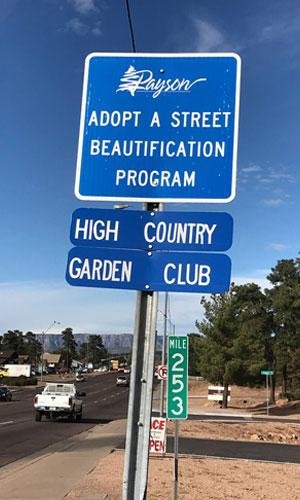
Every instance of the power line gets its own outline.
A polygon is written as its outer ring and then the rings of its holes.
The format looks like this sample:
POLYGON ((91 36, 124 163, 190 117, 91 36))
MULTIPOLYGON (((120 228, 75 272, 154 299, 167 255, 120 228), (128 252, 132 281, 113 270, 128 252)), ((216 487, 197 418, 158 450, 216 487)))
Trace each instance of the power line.
POLYGON ((136 52, 136 49, 135 40, 133 27, 130 10, 129 0, 125 0, 127 12, 128 20, 130 31, 131 38, 132 50, 134 52, 136 52))

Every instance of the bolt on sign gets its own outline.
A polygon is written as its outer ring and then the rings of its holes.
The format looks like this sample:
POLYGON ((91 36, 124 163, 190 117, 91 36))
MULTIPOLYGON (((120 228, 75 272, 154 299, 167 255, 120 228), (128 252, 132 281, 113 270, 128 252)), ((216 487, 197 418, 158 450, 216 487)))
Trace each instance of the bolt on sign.
POLYGON ((170 419, 187 419, 188 415, 188 336, 168 336, 168 381, 167 404, 167 417, 170 419))
POLYGON ((152 453, 166 453, 166 418, 158 417, 152 417, 151 420, 150 438, 149 443, 149 451, 152 453))

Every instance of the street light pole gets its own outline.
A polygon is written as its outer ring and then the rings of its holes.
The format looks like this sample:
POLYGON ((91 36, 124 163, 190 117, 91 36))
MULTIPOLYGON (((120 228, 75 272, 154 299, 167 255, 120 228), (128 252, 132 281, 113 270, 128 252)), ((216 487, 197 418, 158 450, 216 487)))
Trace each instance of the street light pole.
POLYGON ((44 349, 45 339, 45 335, 54 325, 58 325, 61 323, 59 322, 54 320, 47 328, 47 329, 42 332, 42 349, 41 366, 41 374, 40 381, 42 384, 43 380, 43 374, 44 356, 44 349))

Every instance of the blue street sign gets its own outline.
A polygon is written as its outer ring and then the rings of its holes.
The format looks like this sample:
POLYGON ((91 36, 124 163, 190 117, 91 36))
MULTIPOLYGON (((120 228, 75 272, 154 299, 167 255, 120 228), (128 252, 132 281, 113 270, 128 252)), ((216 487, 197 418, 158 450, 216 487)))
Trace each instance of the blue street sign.
POLYGON ((177 202, 229 202, 235 197, 240 78, 240 57, 234 53, 204 54, 120 54, 94 53, 86 57, 75 188, 76 197, 83 200, 162 201, 177 202))
POLYGON ((223 293, 229 289, 230 283, 231 261, 227 255, 218 254, 167 252, 149 252, 134 250, 75 247, 69 252, 67 267, 66 279, 70 285, 76 286, 129 289, 147 291, 163 291, 209 293, 223 293))
POLYGON ((110 248, 122 248, 148 250, 221 251, 227 251, 232 245, 233 219, 229 214, 218 212, 203 213, 197 212, 185 212, 129 211, 102 209, 92 209, 80 208, 73 213, 72 219, 70 237, 72 244, 79 246, 110 248))

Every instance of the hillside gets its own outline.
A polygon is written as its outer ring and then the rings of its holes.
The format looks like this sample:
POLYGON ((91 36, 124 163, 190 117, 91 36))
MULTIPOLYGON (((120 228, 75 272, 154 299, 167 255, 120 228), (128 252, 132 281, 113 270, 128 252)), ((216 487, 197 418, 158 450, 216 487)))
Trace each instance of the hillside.
MULTIPOLYGON (((104 344, 108 351, 112 353, 118 354, 131 352, 133 340, 133 334, 123 333, 125 334, 102 334, 101 336, 104 344)), ((58 334, 45 334, 45 352, 52 352, 61 348, 62 344, 62 336, 58 334)), ((74 335, 75 339, 78 345, 86 342, 90 334, 86 333, 78 333, 74 335)), ((158 335, 156 350, 161 350, 162 342, 162 337, 158 335)), ((41 341, 41 334, 37 336, 41 341)))

